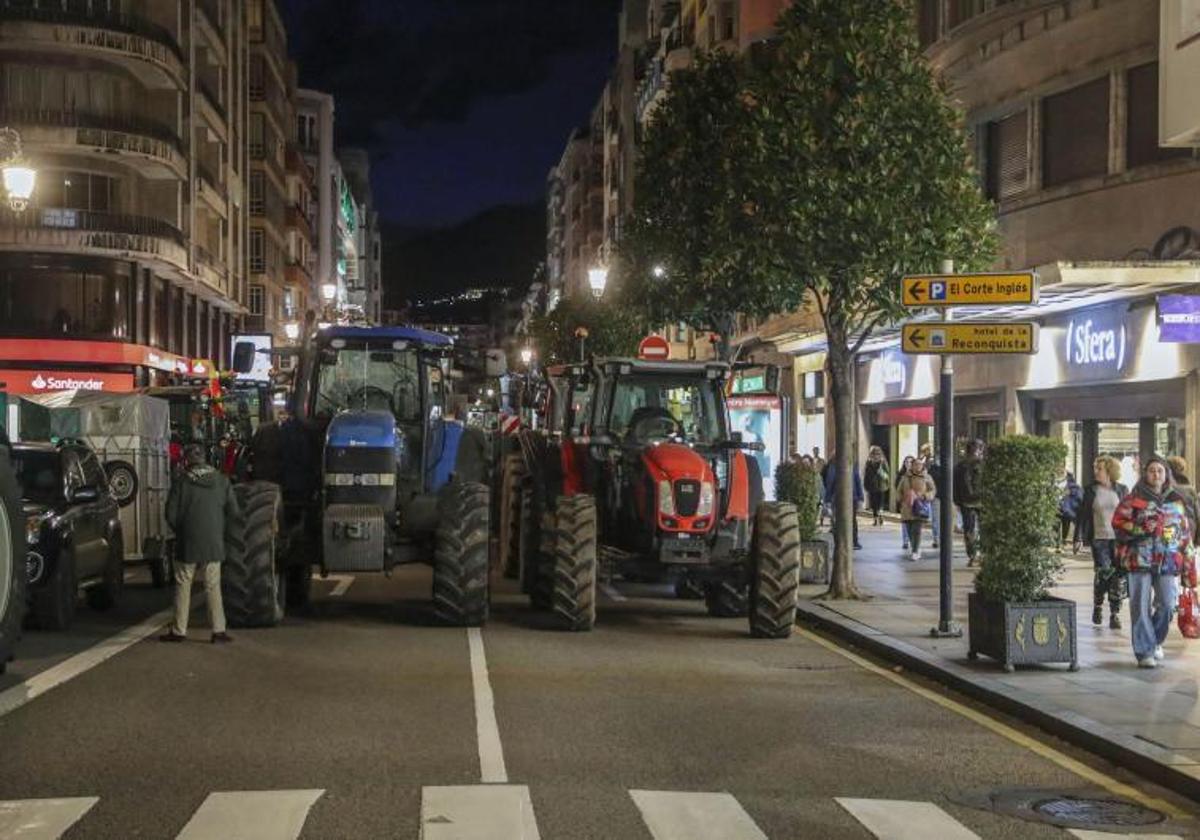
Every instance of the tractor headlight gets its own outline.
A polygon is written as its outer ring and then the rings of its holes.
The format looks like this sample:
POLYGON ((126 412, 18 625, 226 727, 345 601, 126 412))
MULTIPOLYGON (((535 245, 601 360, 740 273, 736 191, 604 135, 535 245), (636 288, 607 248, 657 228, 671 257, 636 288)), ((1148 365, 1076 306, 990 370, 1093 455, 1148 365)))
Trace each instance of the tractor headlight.
POLYGON ((658 510, 661 515, 670 516, 674 516, 676 511, 674 501, 672 485, 670 481, 663 479, 658 482, 658 510))
POLYGON ((701 516, 707 516, 712 515, 715 501, 715 488, 712 482, 705 481, 701 483, 699 502, 696 515, 701 516))

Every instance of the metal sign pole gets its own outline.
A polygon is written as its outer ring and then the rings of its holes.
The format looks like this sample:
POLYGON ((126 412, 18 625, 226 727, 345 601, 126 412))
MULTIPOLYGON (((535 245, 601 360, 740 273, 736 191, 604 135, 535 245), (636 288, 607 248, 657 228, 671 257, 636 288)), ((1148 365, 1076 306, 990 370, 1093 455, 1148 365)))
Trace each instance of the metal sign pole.
MULTIPOLYGON (((933 637, 961 637, 962 629, 953 621, 953 590, 952 569, 955 519, 953 499, 955 458, 954 443, 954 418, 953 355, 942 356, 937 421, 938 446, 942 468, 942 485, 936 489, 940 499, 940 546, 939 551, 940 569, 939 584, 940 588, 939 625, 930 632, 933 637)), ((954 260, 943 260, 942 274, 954 274, 954 260)), ((953 307, 946 307, 942 312, 942 321, 947 324, 953 320, 953 307)))

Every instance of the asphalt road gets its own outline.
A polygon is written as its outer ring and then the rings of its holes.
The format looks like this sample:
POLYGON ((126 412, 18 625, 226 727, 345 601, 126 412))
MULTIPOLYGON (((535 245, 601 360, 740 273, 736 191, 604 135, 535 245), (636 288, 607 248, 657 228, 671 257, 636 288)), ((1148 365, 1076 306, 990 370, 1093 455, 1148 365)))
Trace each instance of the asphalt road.
MULTIPOLYGON (((165 604, 165 595, 135 584, 123 612, 100 618, 84 614, 80 631, 64 638, 32 633, 0 688, 0 838, 184 838, 188 840, 270 840, 364 838, 610 840, 784 840, 794 838, 1067 838, 1065 830, 991 812, 988 795, 1017 786, 1076 793, 1097 789, 1075 771, 871 671, 806 634, 785 642, 751 640, 742 621, 710 619, 700 603, 633 597, 647 589, 618 585, 617 598, 603 597, 599 626, 590 634, 568 635, 549 630, 505 581, 497 586, 493 621, 481 632, 433 627, 428 606, 429 570, 414 567, 394 576, 317 582, 314 608, 272 630, 240 631, 233 646, 210 646, 201 613, 186 646, 132 641, 165 604), (121 637, 110 657, 25 703, 23 696, 72 666, 72 656, 128 626, 141 628, 121 637)), ((1086 756, 1088 766, 1182 812, 1194 807, 1086 756)), ((1196 836, 1192 820, 1178 820, 1155 830, 1170 836, 1196 836)), ((1081 754, 1039 736, 1038 740, 1078 760, 1081 754)))

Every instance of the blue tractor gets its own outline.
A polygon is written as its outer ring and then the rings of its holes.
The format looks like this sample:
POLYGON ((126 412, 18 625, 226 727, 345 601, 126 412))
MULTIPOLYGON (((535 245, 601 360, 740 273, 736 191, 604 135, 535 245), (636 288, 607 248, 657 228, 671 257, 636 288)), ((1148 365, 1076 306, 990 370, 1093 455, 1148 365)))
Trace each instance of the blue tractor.
POLYGON ((338 326, 319 330, 300 352, 289 396, 288 416, 281 422, 261 425, 251 443, 242 480, 234 486, 243 507, 240 520, 230 523, 222 587, 227 617, 233 626, 272 626, 280 621, 288 607, 307 604, 313 574, 391 572, 398 564, 432 562, 434 611, 442 623, 474 627, 486 622, 489 610, 489 508, 487 446, 482 434, 446 416, 452 342, 441 334, 408 327, 338 326))

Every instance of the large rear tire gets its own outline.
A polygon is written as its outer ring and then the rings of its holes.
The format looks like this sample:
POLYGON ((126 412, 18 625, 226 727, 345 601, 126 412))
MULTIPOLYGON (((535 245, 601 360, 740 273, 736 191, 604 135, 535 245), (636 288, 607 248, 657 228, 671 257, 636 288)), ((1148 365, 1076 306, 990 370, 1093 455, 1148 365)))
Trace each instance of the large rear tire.
POLYGON ((221 573, 222 594, 227 622, 231 627, 275 627, 284 617, 286 600, 286 580, 278 571, 276 565, 276 546, 281 523, 282 497, 278 485, 266 482, 248 482, 233 486, 241 511, 227 522, 226 546, 227 554, 221 573))
POLYGON ((433 600, 435 613, 440 621, 455 626, 476 627, 486 623, 489 613, 489 593, 490 501, 488 488, 484 484, 465 483, 450 485, 442 502, 436 538, 433 581, 433 600))
POLYGON ((521 567, 522 485, 525 476, 524 463, 520 455, 510 455, 505 459, 501 483, 500 518, 498 539, 501 556, 500 562, 505 578, 518 579, 521 567))
POLYGON ((26 606, 26 593, 27 573, 25 559, 24 520, 21 508, 19 491, 11 467, 8 448, 0 445, 0 673, 4 672, 13 655, 13 651, 20 634, 26 606))
POLYGON ((745 617, 748 612, 748 597, 746 587, 726 581, 707 582, 704 586, 704 597, 708 613, 711 617, 726 618, 736 618, 745 617))
POLYGON ((798 513, 794 505, 780 502, 763 502, 756 512, 751 554, 751 575, 749 605, 749 622, 751 636, 758 638, 783 639, 792 635, 796 618, 800 559, 800 547, 798 513))
POLYGON ((521 490, 519 542, 519 578, 521 591, 529 596, 533 607, 540 610, 550 610, 552 600, 553 550, 553 516, 545 510, 532 482, 527 480, 521 490))
POLYGON ((597 517, 595 501, 591 496, 577 495, 559 498, 554 516, 553 573, 552 611, 562 629, 575 632, 592 630, 596 617, 597 548, 597 517))

